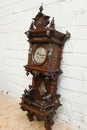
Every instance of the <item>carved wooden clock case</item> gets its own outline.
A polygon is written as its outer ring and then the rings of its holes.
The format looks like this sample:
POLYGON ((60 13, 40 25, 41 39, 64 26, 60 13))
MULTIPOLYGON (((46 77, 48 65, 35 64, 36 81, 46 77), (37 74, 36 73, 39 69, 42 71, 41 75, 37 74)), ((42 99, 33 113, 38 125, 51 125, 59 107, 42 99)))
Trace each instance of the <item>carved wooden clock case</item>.
POLYGON ((63 46, 66 40, 70 37, 70 33, 66 32, 66 34, 64 34, 60 32, 55 30, 54 17, 51 21, 50 23, 49 18, 51 17, 44 15, 42 12, 43 8, 41 5, 39 9, 40 10, 39 12, 33 20, 28 31, 24 33, 27 35, 27 36, 29 40, 27 41, 30 43, 28 56, 28 61, 27 65, 24 66, 28 76, 30 72, 33 76, 32 81, 32 85, 29 85, 29 89, 25 89, 24 92, 24 93, 21 98, 21 103, 20 103, 22 111, 27 111, 27 115, 30 121, 34 121, 34 115, 38 121, 44 120, 45 122, 45 126, 46 130, 51 130, 51 126, 54 124, 53 117, 56 112, 57 108, 62 105, 61 104, 59 100, 60 96, 57 92, 58 77, 62 72, 60 69, 60 65, 62 52, 63 46))

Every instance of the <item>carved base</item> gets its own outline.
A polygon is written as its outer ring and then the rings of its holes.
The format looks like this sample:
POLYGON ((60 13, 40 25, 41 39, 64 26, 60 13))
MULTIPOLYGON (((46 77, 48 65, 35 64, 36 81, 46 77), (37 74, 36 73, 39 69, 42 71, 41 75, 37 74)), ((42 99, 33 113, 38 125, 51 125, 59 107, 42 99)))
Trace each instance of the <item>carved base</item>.
POLYGON ((30 122, 34 120, 33 117, 34 117, 34 113, 31 113, 29 110, 27 114, 27 115, 30 122))
POLYGON ((53 117, 54 114, 52 114, 46 118, 44 126, 45 126, 46 130, 52 130, 51 126, 54 124, 53 117))
POLYGON ((27 116, 30 122, 34 120, 34 118, 32 117, 36 116, 38 122, 39 121, 44 120, 45 121, 44 125, 46 129, 47 130, 52 130, 51 126, 54 124, 53 118, 54 114, 53 112, 50 116, 43 117, 35 115, 37 114, 32 113, 29 111, 28 110, 27 116))
POLYGON ((43 121, 41 120, 45 121, 44 125, 46 129, 47 130, 52 130, 51 126, 54 124, 53 117, 57 108, 60 106, 61 106, 60 101, 59 102, 60 95, 58 94, 50 94, 44 97, 43 96, 43 101, 35 100, 34 97, 35 89, 26 90, 25 88, 24 93, 22 96, 22 100, 20 104, 21 105, 21 109, 24 111, 27 111, 27 116, 30 122, 34 120, 34 116, 36 117, 37 121, 43 121))

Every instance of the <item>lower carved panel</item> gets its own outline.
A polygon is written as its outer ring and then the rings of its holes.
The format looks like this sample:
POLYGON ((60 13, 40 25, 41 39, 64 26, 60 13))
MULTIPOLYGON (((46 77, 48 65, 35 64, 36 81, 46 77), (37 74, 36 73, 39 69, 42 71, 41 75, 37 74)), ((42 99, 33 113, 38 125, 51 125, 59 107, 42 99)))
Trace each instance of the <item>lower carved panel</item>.
POLYGON ((44 100, 42 101, 36 100, 34 99, 34 95, 36 90, 33 88, 34 89, 26 90, 25 88, 24 93, 24 95, 23 93, 21 100, 22 98, 20 105, 21 105, 21 109, 24 111, 27 111, 27 116, 29 120, 29 121, 33 121, 34 119, 34 115, 38 121, 40 121, 44 120, 45 124, 44 122, 44 125, 46 129, 47 130, 52 130, 51 127, 54 123, 53 118, 54 115, 56 110, 60 105, 61 107, 60 100, 59 102, 60 95, 58 94, 53 94, 55 95, 50 94, 42 99, 44 100))

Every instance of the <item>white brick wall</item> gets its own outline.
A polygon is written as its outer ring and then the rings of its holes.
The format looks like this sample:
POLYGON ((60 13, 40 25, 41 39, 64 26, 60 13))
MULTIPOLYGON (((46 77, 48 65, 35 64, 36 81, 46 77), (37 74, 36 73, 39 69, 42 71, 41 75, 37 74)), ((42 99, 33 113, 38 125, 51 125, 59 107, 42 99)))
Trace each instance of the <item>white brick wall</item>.
POLYGON ((27 42, 27 38, 24 33, 24 32, 28 30, 29 27, 33 17, 37 14, 39 6, 40 6, 43 1, 44 9, 43 13, 55 18, 56 29, 60 31, 65 33, 67 29, 71 33, 71 37, 66 43, 63 52, 63 58, 61 62, 61 69, 63 70, 63 74, 60 76, 58 86, 58 91, 61 95, 61 99, 62 105, 58 110, 57 112, 56 119, 64 121, 74 128, 76 130, 87 130, 87 0, 31 0, 10 0, 4 1, 6 0, 0 0, 0 92, 2 92, 7 95, 7 96, 17 98, 15 99, 20 100, 21 94, 22 94, 24 89, 28 87, 28 85, 32 83, 31 82, 32 76, 31 75, 27 77, 24 70, 23 66, 27 63, 27 59, 28 51, 29 46, 27 42))

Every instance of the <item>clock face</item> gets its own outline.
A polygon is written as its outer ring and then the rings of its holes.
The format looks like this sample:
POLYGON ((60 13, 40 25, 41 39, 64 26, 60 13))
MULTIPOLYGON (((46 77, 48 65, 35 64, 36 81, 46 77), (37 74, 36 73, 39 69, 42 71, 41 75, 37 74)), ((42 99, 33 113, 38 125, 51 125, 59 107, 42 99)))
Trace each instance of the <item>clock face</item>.
POLYGON ((40 65, 43 64, 46 59, 46 51, 44 47, 39 47, 35 50, 34 54, 34 58, 33 56, 35 63, 40 65))

